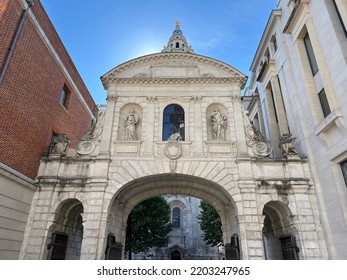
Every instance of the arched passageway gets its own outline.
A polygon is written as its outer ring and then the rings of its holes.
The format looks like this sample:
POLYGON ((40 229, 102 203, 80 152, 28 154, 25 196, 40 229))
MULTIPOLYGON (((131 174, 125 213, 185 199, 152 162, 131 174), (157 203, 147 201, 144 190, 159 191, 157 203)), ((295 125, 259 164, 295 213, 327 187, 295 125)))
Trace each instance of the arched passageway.
POLYGON ((264 222, 263 235, 263 239, 266 259, 271 260, 282 260, 299 259, 299 248, 296 239, 297 231, 294 225, 294 222, 292 218, 292 214, 290 210, 284 203, 277 201, 271 201, 264 206, 263 213, 265 217, 264 222))
POLYGON ((111 218, 107 228, 107 234, 113 234, 116 240, 122 244, 125 243, 127 220, 132 209, 140 202, 153 197, 164 195, 184 195, 197 197, 210 203, 216 210, 221 217, 223 234, 223 238, 226 244, 231 238, 235 234, 239 235, 239 226, 236 219, 237 213, 235 205, 229 193, 222 187, 208 180, 193 176, 178 174, 161 174, 159 175, 149 176, 137 179, 125 185, 115 194, 108 211, 111 218))
POLYGON ((47 246, 47 259, 58 260, 73 260, 80 259, 83 234, 82 216, 83 210, 83 206, 81 202, 76 199, 67 199, 60 204, 56 211, 54 220, 48 231, 47 246))

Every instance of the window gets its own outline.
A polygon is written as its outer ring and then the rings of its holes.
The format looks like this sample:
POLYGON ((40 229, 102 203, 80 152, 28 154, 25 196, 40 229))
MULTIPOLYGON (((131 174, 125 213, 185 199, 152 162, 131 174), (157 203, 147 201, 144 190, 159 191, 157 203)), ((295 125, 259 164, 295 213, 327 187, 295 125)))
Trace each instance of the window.
POLYGON ((277 36, 273 35, 272 40, 271 39, 274 49, 275 53, 276 52, 278 48, 276 37, 277 36))
POLYGON ((172 227, 175 228, 180 228, 180 208, 176 207, 174 209, 173 207, 172 214, 172 227))
POLYGON ((177 41, 176 46, 176 48, 179 48, 179 43, 177 41))
POLYGON ((257 132, 258 130, 259 132, 261 131, 260 128, 260 123, 258 115, 258 113, 256 113, 253 119, 253 124, 257 132))
POLYGON ((312 44, 309 36, 308 34, 308 32, 304 38, 304 42, 307 54, 311 69, 313 75, 315 75, 318 71, 319 70, 318 67, 313 50, 312 44))
POLYGON ((178 137, 174 138, 183 141, 185 140, 185 134, 184 115, 184 111, 182 107, 176 104, 172 104, 167 106, 164 110, 163 117, 163 131, 162 140, 164 141, 168 141, 171 135, 177 133, 178 133, 178 137))
POLYGON ((68 105, 69 95, 70 94, 67 88, 65 87, 64 87, 61 92, 60 99, 60 104, 61 104, 67 109, 68 106, 66 105, 68 105))
POLYGON ((344 161, 340 164, 341 166, 342 171, 344 178, 346 186, 347 186, 347 160, 344 161))
POLYGON ((318 95, 322 109, 324 117, 327 117, 331 112, 331 110, 327 99, 326 94, 324 89, 322 89, 318 94, 318 95))
POLYGON ((336 0, 333 0, 333 3, 335 8, 340 22, 345 35, 347 38, 347 30, 345 25, 341 16, 341 14, 337 5, 336 0))

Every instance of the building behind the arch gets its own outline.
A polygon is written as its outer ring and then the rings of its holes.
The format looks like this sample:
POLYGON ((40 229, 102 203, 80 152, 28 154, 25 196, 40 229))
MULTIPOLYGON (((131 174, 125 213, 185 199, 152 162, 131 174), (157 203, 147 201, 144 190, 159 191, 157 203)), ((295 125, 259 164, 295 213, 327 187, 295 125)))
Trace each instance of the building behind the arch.
POLYGON ((181 195, 197 197, 210 203, 218 212, 222 221, 223 236, 227 259, 328 259, 327 251, 319 215, 316 189, 307 160, 299 157, 292 147, 291 139, 282 145, 283 154, 275 156, 273 144, 252 124, 246 112, 242 110, 241 92, 247 80, 245 75, 228 64, 193 52, 177 23, 172 36, 162 52, 136 58, 119 65, 102 76, 102 81, 107 93, 107 105, 105 110, 100 112, 90 131, 76 145, 76 157, 53 154, 43 159, 36 179, 39 189, 35 194, 21 252, 20 259, 74 258, 83 259, 119 259, 123 257, 127 218, 133 207, 143 200, 160 195, 181 195))

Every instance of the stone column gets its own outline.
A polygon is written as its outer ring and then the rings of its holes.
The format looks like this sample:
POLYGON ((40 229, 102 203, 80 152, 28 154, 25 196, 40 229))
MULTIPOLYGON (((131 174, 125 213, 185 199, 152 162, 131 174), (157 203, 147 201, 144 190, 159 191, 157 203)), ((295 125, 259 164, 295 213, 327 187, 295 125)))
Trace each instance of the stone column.
POLYGON ((97 248, 101 245, 99 241, 101 231, 100 230, 101 222, 103 218, 101 212, 102 208, 100 207, 99 211, 95 211, 86 213, 82 213, 83 225, 83 236, 80 260, 95 260, 101 258, 100 253, 101 248, 97 248))
POLYGON ((147 111, 146 115, 147 119, 146 136, 145 147, 145 153, 144 151, 145 156, 150 156, 151 158, 154 154, 154 135, 155 115, 155 109, 156 97, 147 97, 147 111))
POLYGON ((232 96, 233 106, 234 115, 235 135, 235 141, 234 145, 236 145, 237 153, 238 156, 245 157, 249 158, 246 140, 245 130, 243 118, 242 107, 240 96, 232 96))
POLYGON ((100 146, 100 153, 98 153, 102 156, 109 156, 110 154, 110 147, 112 135, 113 123, 114 117, 115 103, 117 99, 117 97, 114 93, 114 95, 109 94, 111 95, 108 95, 107 104, 103 129, 101 141, 100 146))
POLYGON ((201 105, 202 97, 198 96, 194 96, 191 100, 193 104, 194 120, 194 145, 195 149, 194 156, 196 157, 200 157, 204 156, 203 135, 203 126, 202 128, 203 122, 202 120, 203 118, 201 110, 201 105))
POLYGON ((275 110, 275 105, 273 101, 275 93, 274 93, 272 88, 269 88, 265 89, 265 96, 266 94, 265 102, 266 110, 268 113, 268 127, 270 135, 270 139, 272 143, 273 151, 275 157, 280 157, 282 154, 278 146, 279 144, 280 135, 279 126, 279 121, 277 113, 275 110))
POLYGON ((107 232, 106 232, 109 221, 110 215, 106 213, 102 213, 101 216, 99 232, 98 245, 97 247, 98 249, 96 253, 96 258, 97 260, 101 260, 105 259, 105 253, 107 238, 107 232))
POLYGON ((274 102, 278 119, 278 123, 280 135, 287 134, 288 134, 288 125, 286 117, 284 105, 282 97, 280 85, 277 76, 272 76, 270 81, 273 93, 274 102))

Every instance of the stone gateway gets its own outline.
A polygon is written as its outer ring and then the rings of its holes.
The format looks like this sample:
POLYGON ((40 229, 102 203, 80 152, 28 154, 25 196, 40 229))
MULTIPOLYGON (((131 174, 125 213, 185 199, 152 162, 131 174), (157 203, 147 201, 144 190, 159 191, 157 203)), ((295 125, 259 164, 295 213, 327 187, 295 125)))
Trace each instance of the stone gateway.
MULTIPOLYGON (((46 157, 42 160, 37 180, 39 188, 34 197, 20 257, 24 259, 50 259, 54 258, 95 260, 107 258, 113 254, 114 258, 122 258, 123 254, 128 214, 137 204, 149 198, 162 195, 181 195, 197 197, 210 203, 218 212, 221 218, 224 243, 227 259, 327 259, 327 252, 319 217, 315 189, 307 161, 298 157, 272 158, 270 142, 253 128, 242 109, 241 92, 247 80, 246 76, 228 64, 193 52, 177 23, 172 36, 162 52, 135 58, 116 67, 102 76, 101 80, 107 92, 107 105, 100 122, 95 123, 88 137, 83 138, 76 157, 69 157, 64 154, 46 157)), ((171 255, 173 259, 185 258, 178 248, 172 246, 171 255)))

